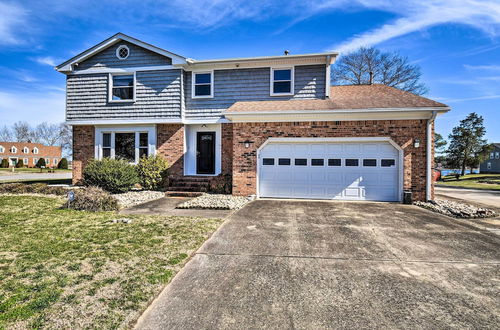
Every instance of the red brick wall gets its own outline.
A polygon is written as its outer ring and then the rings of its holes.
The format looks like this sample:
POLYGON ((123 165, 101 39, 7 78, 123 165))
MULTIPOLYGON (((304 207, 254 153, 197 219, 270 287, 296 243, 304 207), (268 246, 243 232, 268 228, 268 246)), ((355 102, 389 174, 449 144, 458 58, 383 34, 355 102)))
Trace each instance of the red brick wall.
POLYGON ((222 152, 221 173, 224 175, 232 175, 233 157, 233 131, 231 123, 222 124, 221 131, 222 152))
POLYGON ((95 144, 95 131, 94 126, 73 126, 73 184, 82 184, 83 173, 83 169, 87 162, 95 156, 94 146, 95 144))
POLYGON ((233 123, 233 195, 245 195, 256 194, 256 156, 257 150, 269 137, 391 137, 404 151, 404 189, 412 190, 414 200, 425 200, 426 182, 426 120, 408 120, 386 121, 317 122, 254 123, 233 123), (414 148, 413 144, 414 138, 419 138, 421 142, 419 148, 414 148), (252 142, 249 148, 245 148, 243 143, 247 140, 252 142))
POLYGON ((46 146, 39 143, 17 142, 0 141, 0 146, 3 146, 6 150, 2 153, 0 153, 0 159, 14 157, 21 161, 28 158, 28 164, 24 165, 24 167, 35 167, 36 163, 35 160, 42 158, 49 159, 50 163, 45 166, 48 167, 57 167, 57 165, 61 159, 62 155, 62 148, 59 146, 46 146), (11 152, 12 147, 16 148, 18 152, 11 152), (28 153, 24 153, 24 149, 26 146, 29 150, 28 153), (35 154, 34 151, 35 146, 38 150, 38 154, 35 154), (54 165, 54 159, 58 162, 54 165))
POLYGON ((170 166, 169 174, 173 176, 183 176, 183 170, 184 138, 184 125, 180 124, 157 124, 157 153, 165 158, 169 162, 170 166))

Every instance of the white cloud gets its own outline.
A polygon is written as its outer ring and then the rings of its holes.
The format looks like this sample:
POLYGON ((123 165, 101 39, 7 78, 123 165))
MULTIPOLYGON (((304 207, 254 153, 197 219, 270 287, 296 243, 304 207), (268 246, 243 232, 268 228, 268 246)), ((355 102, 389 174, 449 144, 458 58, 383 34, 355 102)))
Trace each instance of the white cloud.
POLYGON ((382 0, 375 1, 361 0, 353 0, 364 8, 387 11, 402 16, 391 22, 369 31, 360 34, 342 43, 333 46, 331 49, 344 53, 352 51, 362 46, 371 46, 401 36, 414 32, 423 31, 430 27, 442 24, 464 24, 469 25, 481 30, 491 36, 496 36, 500 34, 500 2, 492 0, 430 0, 426 1, 418 0, 412 0, 397 2, 382 0))
POLYGON ((500 71, 500 65, 471 65, 465 64, 464 67, 468 70, 479 70, 496 71, 500 71))
POLYGON ((17 35, 16 30, 22 27, 26 22, 27 17, 27 13, 24 8, 17 4, 10 3, 4 2, 0 2, 0 44, 6 45, 11 44, 19 44, 23 42, 17 35))
POLYGON ((59 61, 59 60, 49 56, 45 56, 47 57, 39 57, 33 58, 34 61, 40 64, 51 66, 53 67, 57 65, 59 61))
POLYGON ((496 99, 500 98, 500 94, 498 95, 485 95, 481 96, 464 98, 450 99, 444 99, 443 101, 447 103, 456 103, 468 101, 487 100, 492 99, 496 99))
POLYGON ((45 92, 9 91, 8 92, 0 91, 0 118, 2 118, 2 124, 9 125, 20 120, 25 121, 34 125, 38 123, 46 121, 55 123, 64 121, 65 111, 65 94, 60 92, 49 93, 45 92))

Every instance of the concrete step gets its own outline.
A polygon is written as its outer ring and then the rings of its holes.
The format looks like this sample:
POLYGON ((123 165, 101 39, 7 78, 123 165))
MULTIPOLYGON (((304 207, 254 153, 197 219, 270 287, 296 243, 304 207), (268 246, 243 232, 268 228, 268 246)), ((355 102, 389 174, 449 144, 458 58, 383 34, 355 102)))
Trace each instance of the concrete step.
POLYGON ((208 191, 208 187, 190 186, 182 186, 174 185, 176 186, 171 186, 167 189, 170 191, 187 191, 202 192, 206 192, 208 191))
POLYGON ((197 197, 202 195, 203 193, 203 192, 185 191, 167 191, 166 194, 166 196, 171 197, 197 197))

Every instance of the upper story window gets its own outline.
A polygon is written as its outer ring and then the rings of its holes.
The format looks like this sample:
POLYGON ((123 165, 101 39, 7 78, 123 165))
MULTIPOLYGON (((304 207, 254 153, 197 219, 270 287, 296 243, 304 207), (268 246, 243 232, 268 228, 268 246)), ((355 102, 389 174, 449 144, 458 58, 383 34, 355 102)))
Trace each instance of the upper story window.
POLYGON ((209 98, 213 97, 213 72, 192 72, 192 98, 209 98))
POLYGON ((123 60, 129 57, 130 52, 129 48, 125 45, 120 45, 116 50, 116 55, 118 59, 123 60))
POLYGON ((2 146, 0 146, 0 153, 4 153, 5 152, 5 148, 2 146))
POLYGON ((110 77, 110 95, 109 102, 130 102, 135 100, 135 74, 111 74, 110 77))
POLYGON ((490 155, 490 159, 494 159, 494 152, 491 152, 490 155))
POLYGON ((38 154, 39 153, 39 149, 36 147, 34 147, 33 152, 34 154, 38 154))
POLYGON ((28 154, 29 152, 29 148, 28 147, 24 147, 23 149, 23 153, 28 154))
POLYGON ((294 85, 294 68, 271 68, 271 91, 270 95, 272 96, 289 95, 293 95, 294 85))
POLYGON ((14 146, 12 146, 11 149, 11 153, 17 153, 17 148, 14 146))
POLYGON ((495 159, 499 159, 500 157, 500 152, 495 152, 495 159))

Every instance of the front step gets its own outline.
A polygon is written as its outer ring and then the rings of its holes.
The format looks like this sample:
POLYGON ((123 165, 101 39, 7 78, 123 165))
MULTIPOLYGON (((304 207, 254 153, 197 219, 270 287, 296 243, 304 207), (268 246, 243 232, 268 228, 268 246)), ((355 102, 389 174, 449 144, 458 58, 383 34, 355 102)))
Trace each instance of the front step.
POLYGON ((166 194, 166 196, 171 197, 197 197, 203 195, 203 192, 187 191, 167 191, 166 194))
POLYGON ((193 186, 183 186, 176 184, 175 186, 171 186, 169 187, 169 191, 177 191, 196 192, 207 192, 208 190, 208 185, 207 187, 193 186))
MULTIPOLYGON (((178 178, 172 178, 169 185, 168 191, 173 193, 173 195, 177 196, 181 193, 196 193, 200 194, 208 191, 210 187, 210 182, 211 178, 204 177, 190 176, 186 176, 178 178)), ((190 195, 186 197, 191 197, 190 195)))

